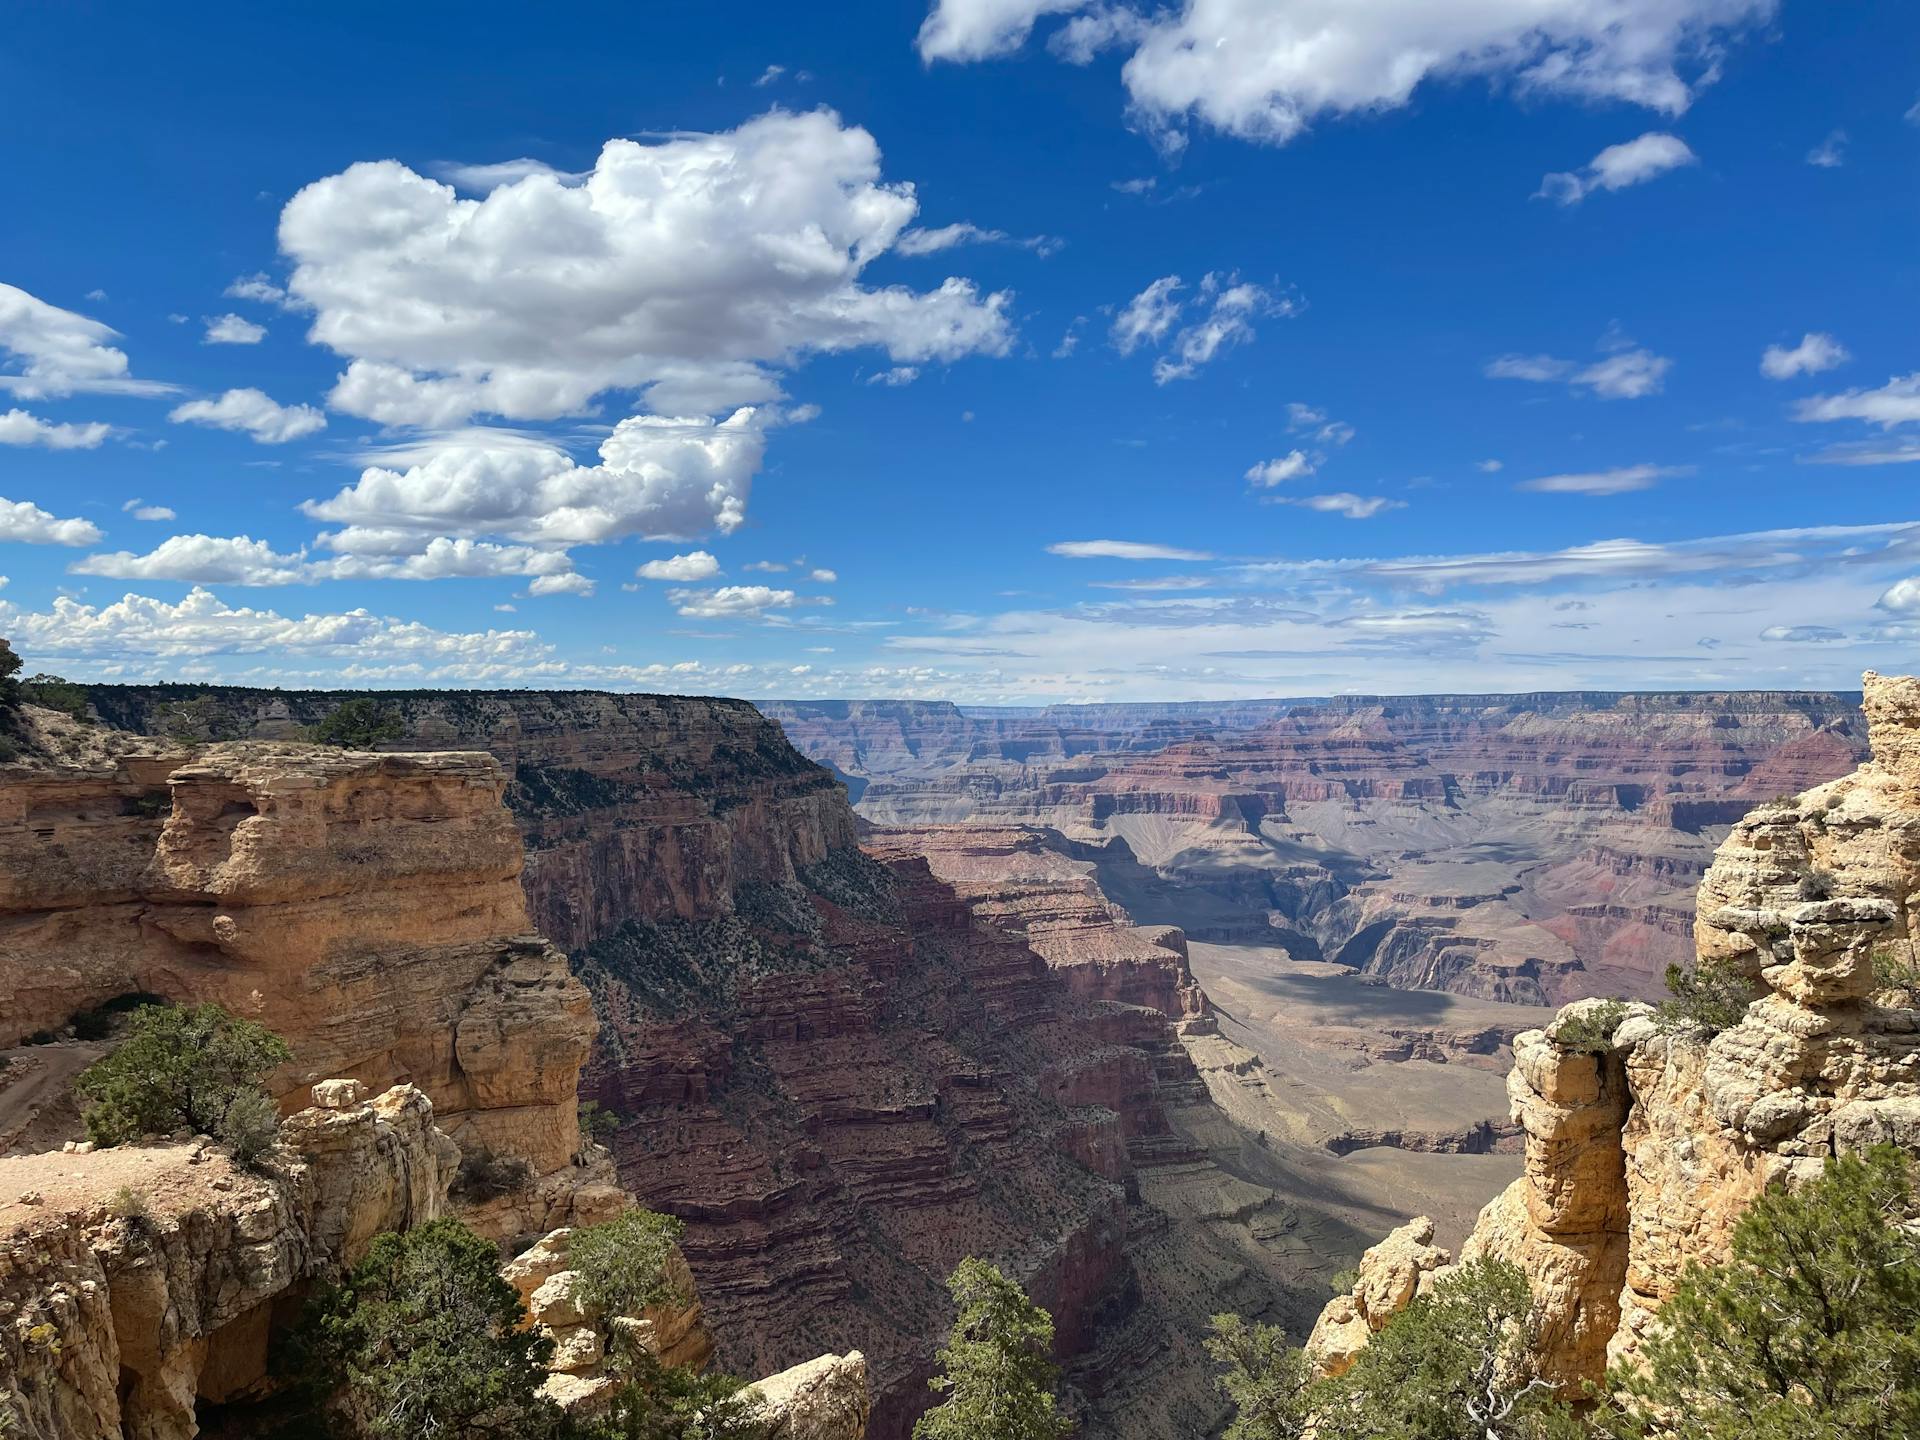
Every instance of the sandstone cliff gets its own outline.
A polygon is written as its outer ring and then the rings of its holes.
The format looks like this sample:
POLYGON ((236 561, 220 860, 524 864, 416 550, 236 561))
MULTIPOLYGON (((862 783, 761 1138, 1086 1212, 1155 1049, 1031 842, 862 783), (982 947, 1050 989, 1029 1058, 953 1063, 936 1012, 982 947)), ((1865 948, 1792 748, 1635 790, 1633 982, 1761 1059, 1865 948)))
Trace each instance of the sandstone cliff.
POLYGON ((285 745, 239 743, 208 746, 189 757, 162 747, 131 751, 91 769, 0 767, 0 1048, 66 1025, 71 1017, 125 996, 155 995, 185 1003, 213 1000, 282 1034, 296 1057, 272 1082, 279 1096, 300 1097, 316 1080, 349 1075, 377 1088, 405 1081, 421 1088, 454 1138, 526 1158, 538 1173, 561 1171, 579 1149, 575 1083, 593 1033, 590 1001, 557 950, 532 932, 520 883, 522 845, 502 800, 507 778, 485 754, 369 755, 285 745))
MULTIPOLYGON (((1887 982, 1889 970, 1911 969, 1920 935, 1920 682, 1867 674, 1864 701, 1874 759, 1847 776, 1756 810, 1735 826, 1701 886, 1696 941, 1701 960, 1730 962, 1761 988, 1743 1021, 1709 1038, 1661 1027, 1644 1004, 1610 1010, 1595 1000, 1572 1005, 1544 1030, 1519 1036, 1509 1086, 1515 1119, 1526 1133, 1526 1173, 1484 1211, 1461 1256, 1508 1259, 1528 1272, 1540 1312, 1542 1362, 1570 1391, 1601 1376, 1610 1360, 1628 1360, 1687 1265, 1724 1259, 1733 1222, 1765 1185, 1813 1178, 1827 1157, 1887 1140, 1920 1155, 1920 993, 1887 982)), ((1353 1339, 1351 1298, 1329 1307, 1318 1333, 1322 1355, 1336 1354, 1353 1339)))

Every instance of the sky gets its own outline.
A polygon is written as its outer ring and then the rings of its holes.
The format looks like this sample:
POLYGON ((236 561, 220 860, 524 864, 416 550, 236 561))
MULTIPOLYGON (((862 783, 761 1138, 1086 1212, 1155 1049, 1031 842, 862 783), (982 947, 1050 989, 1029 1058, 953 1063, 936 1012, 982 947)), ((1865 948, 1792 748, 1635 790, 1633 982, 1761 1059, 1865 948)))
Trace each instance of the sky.
POLYGON ((1914 671, 1920 640, 1920 7, 1892 0, 968 0, 873 4, 154 6, 98 2, 9 6, 0 60, 0 625, 29 670, 78 678, 368 687, 597 687, 782 698, 907 696, 978 704, 1545 689, 1856 688, 1861 670, 1914 671))

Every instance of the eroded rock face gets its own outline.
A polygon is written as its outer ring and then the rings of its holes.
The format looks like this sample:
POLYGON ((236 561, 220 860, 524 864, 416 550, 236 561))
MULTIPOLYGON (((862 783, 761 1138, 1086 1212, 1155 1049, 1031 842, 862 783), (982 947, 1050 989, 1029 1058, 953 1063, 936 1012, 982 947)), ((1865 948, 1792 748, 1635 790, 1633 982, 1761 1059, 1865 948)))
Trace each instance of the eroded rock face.
POLYGON ((1122 847, 1212 912, 1210 923, 1186 925, 1196 941, 1284 943, 1297 957, 1341 961, 1400 985, 1528 1004, 1558 1003, 1588 994, 1654 995, 1666 964, 1690 957, 1691 893, 1726 828, 1756 802, 1840 775, 1860 760, 1864 725, 1850 697, 1799 693, 1656 695, 1552 693, 1517 696, 1366 697, 1212 705, 1055 707, 1027 712, 914 704, 770 704, 799 746, 847 776, 862 815, 884 826, 1045 824, 1075 839, 1122 847))
POLYGON ((1769 1183, 1812 1180, 1828 1157, 1889 1141, 1920 1155, 1920 995, 1884 984, 1888 962, 1911 965, 1920 924, 1920 682, 1866 675, 1864 694, 1874 758, 1850 775, 1756 810, 1734 827, 1701 887, 1695 943, 1701 960, 1727 962, 1754 980, 1760 992, 1741 1022, 1713 1036, 1662 1031, 1646 1006, 1621 1007, 1599 1025, 1595 1001, 1568 1007, 1548 1029, 1519 1036, 1508 1090, 1527 1137, 1527 1173, 1483 1212, 1462 1258, 1503 1257, 1527 1271, 1539 1311, 1541 1364, 1571 1392, 1632 1355, 1688 1265, 1722 1261, 1738 1216, 1769 1183))
POLYGON ((283 1035, 295 1057, 271 1082, 289 1107, 317 1080, 350 1076, 378 1090, 402 1082, 419 1086, 456 1139, 525 1157, 541 1173, 560 1169, 579 1148, 574 1088, 592 1036, 591 1003, 559 952, 532 932, 520 883, 522 852, 499 765, 484 754, 369 755, 266 743, 212 745, 188 760, 167 749, 124 755, 97 771, 0 773, 0 1044, 65 1025, 72 1015, 117 997, 146 993, 184 1004, 212 1000, 283 1035))
POLYGON ((1305 1346, 1318 1375, 1337 1378, 1351 1368, 1359 1352, 1386 1323, 1419 1296, 1430 1292, 1436 1275, 1451 1263, 1450 1252, 1432 1244, 1435 1228, 1432 1219, 1421 1216, 1400 1227, 1363 1254, 1352 1289, 1327 1304, 1305 1346))
POLYGON ((437 1219, 457 1161, 457 1147, 434 1126, 431 1105, 418 1089, 397 1086, 369 1103, 329 1092, 330 1107, 297 1112, 282 1129, 287 1152, 269 1173, 241 1171, 206 1141, 0 1158, 0 1411, 24 1440, 185 1440, 197 1433, 196 1406, 248 1396, 264 1379, 274 1302, 302 1283, 358 1261, 372 1235, 437 1219))
POLYGON ((761 1399, 760 1419, 768 1426, 767 1440, 864 1440, 872 1407, 864 1357, 857 1350, 844 1355, 826 1355, 755 1383, 753 1389, 761 1399))

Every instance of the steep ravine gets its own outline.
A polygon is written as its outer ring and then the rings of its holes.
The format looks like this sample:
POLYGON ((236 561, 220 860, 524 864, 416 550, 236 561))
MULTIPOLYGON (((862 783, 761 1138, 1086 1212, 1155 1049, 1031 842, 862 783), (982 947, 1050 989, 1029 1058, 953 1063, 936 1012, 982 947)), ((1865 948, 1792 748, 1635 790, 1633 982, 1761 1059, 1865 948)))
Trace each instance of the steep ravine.
MULTIPOLYGON (((525 891, 534 920, 566 945, 602 1020, 584 1089, 621 1118, 611 1142, 625 1186, 688 1221, 686 1247, 726 1368, 759 1375, 831 1349, 863 1349, 875 1387, 874 1440, 899 1440, 931 1397, 924 1384, 947 1316, 942 1277, 966 1253, 987 1254, 1018 1274, 1055 1314, 1072 1406, 1090 1437, 1189 1440, 1223 1419, 1199 1340, 1210 1312, 1229 1307, 1303 1326, 1358 1235, 1328 1209, 1280 1195, 1278 1161, 1215 1104, 1177 1034, 1206 1020, 1177 931, 1138 932, 1106 912, 1084 917, 1075 937, 1028 935, 1029 915, 1004 913, 941 882, 911 850, 862 855, 843 788, 742 702, 649 696, 421 693, 370 697, 404 731, 384 748, 474 746, 490 750, 508 770, 507 799, 526 836, 525 891)), ((93 705, 115 724, 188 738, 289 734, 316 723, 346 695, 95 686, 93 705)))

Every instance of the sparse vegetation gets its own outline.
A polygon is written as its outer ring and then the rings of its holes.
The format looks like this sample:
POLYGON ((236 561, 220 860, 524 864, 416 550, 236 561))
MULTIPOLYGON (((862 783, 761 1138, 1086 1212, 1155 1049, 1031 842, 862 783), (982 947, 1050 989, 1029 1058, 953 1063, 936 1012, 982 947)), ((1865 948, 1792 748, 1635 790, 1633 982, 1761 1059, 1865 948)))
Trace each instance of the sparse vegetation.
POLYGON ((261 1085, 267 1074, 292 1057, 286 1043, 261 1024, 233 1017, 215 1003, 188 1007, 147 1003, 131 1012, 125 1039, 115 1050, 80 1073, 74 1088, 86 1103, 84 1114, 90 1137, 98 1144, 115 1145, 144 1136, 166 1135, 182 1129, 215 1136, 232 1146, 237 1160, 250 1164, 271 1146, 278 1118, 261 1085))
POLYGON ((57 711, 82 720, 87 718, 89 708, 88 691, 56 674, 36 674, 18 684, 20 697, 26 703, 57 711))
POLYGON ((1796 886, 1796 896, 1803 901, 1823 901, 1833 897, 1839 881, 1831 872, 1816 868, 1811 868, 1801 876, 1796 886))
POLYGON ((578 1121, 582 1136, 592 1142, 603 1143, 617 1133, 622 1119, 617 1113, 602 1107, 597 1101, 583 1099, 578 1106, 578 1121))
POLYGON ((1612 1049, 1612 1036, 1627 1015, 1628 1007, 1623 1001, 1610 1000, 1592 1005, 1560 1022, 1554 1033, 1554 1043, 1562 1049, 1577 1053, 1604 1055, 1612 1049))
POLYGON ((372 750, 382 742, 398 739, 406 730, 398 712, 369 698, 357 697, 342 702, 319 721, 313 728, 313 738, 318 743, 353 750, 372 750))
POLYGON ((1870 954, 1876 991, 1904 991, 1910 995, 1920 991, 1920 954, 1916 953, 1915 941, 1909 940, 1876 946, 1870 954))
POLYGON ((946 1345, 937 1354, 939 1372, 930 1383, 945 1398, 916 1422, 913 1440, 1056 1440, 1071 1433, 1072 1424, 1056 1412, 1054 1388, 1058 1373, 1050 1358, 1054 1329, 1051 1316, 993 1266, 977 1258, 967 1258, 950 1275, 947 1286, 958 1311, 946 1345))
POLYGON ((622 1381, 603 1420, 584 1428, 583 1440, 763 1440, 770 1426, 760 1418, 761 1408, 743 1382, 724 1374, 704 1374, 691 1368, 665 1366, 653 1352, 624 1335, 617 1338, 609 1351, 609 1371, 622 1381))
POLYGON ((464 1150, 449 1194, 463 1203, 483 1204, 520 1189, 531 1180, 531 1166, 524 1158, 499 1155, 482 1143, 464 1150))
POLYGON ((1674 1440, 1898 1440, 1920 1434, 1920 1240, 1906 1222, 1916 1202, 1909 1160, 1898 1148, 1880 1145, 1863 1157, 1829 1158, 1822 1178, 1793 1194, 1778 1185, 1756 1200, 1735 1226, 1725 1266, 1692 1269, 1660 1313, 1660 1324, 1643 1347, 1643 1365, 1609 1377, 1625 1408, 1608 1426, 1616 1435, 1674 1440))
POLYGON ((568 1261, 580 1278, 581 1294, 588 1304, 609 1316, 639 1316, 648 1306, 685 1302, 688 1298, 668 1275, 668 1259, 686 1229, 679 1219, 637 1207, 608 1222, 575 1230, 568 1244, 568 1261))
POLYGON ((111 1217, 132 1223, 142 1223, 151 1220, 151 1209, 144 1194, 126 1185, 121 1185, 109 1196, 105 1208, 111 1217))
POLYGON ((1691 971, 1678 965, 1667 966, 1665 981, 1671 997, 1656 1006, 1653 1019, 1657 1027, 1665 1033, 1684 1033, 1708 1038, 1741 1023, 1751 1002, 1758 997, 1756 986, 1724 960, 1700 960, 1691 971))

